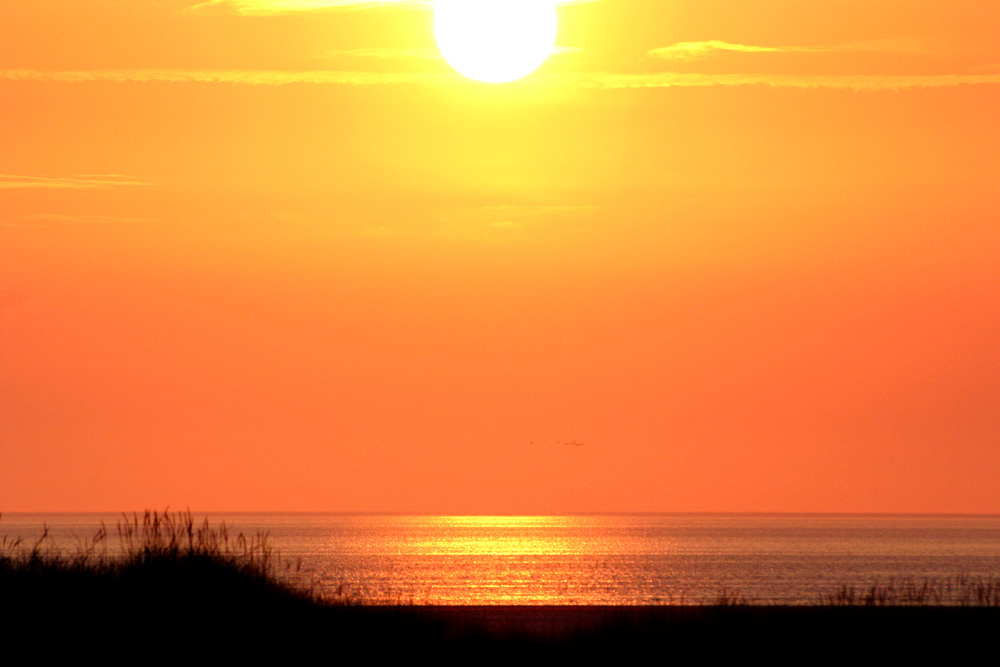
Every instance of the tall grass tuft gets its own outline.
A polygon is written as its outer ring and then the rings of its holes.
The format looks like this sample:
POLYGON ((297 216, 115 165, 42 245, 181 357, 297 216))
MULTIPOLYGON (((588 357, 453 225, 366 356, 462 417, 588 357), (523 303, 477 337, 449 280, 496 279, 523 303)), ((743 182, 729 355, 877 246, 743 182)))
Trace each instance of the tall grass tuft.
POLYGON ((287 563, 270 546, 267 533, 259 532, 249 537, 242 532, 233 535, 225 522, 213 527, 207 518, 198 524, 190 511, 174 512, 147 511, 142 514, 124 515, 116 524, 118 543, 116 548, 110 544, 108 529, 103 522, 90 539, 82 540, 74 550, 59 549, 55 545, 46 526, 39 538, 29 543, 20 538, 0 537, 0 572, 7 576, 35 571, 120 575, 135 568, 165 562, 180 564, 190 561, 205 562, 225 567, 248 576, 286 580, 290 571, 300 571, 300 563, 287 563))
POLYGON ((0 537, 0 598, 4 621, 36 627, 43 622, 69 628, 79 624, 110 624, 125 627, 183 619, 220 628, 265 625, 313 614, 317 608, 344 601, 321 596, 319 589, 303 579, 299 562, 288 562, 272 549, 266 533, 233 533, 225 524, 211 525, 207 519, 198 523, 190 512, 148 511, 140 514, 124 515, 111 532, 103 523, 91 538, 79 542, 75 549, 57 549, 46 527, 37 540, 0 537))
POLYGON ((867 587, 842 586, 832 593, 821 596, 820 604, 831 606, 948 606, 971 607, 1000 607, 1000 579, 994 576, 979 576, 958 575, 940 579, 925 578, 921 579, 905 578, 898 581, 892 579, 884 583, 875 581, 867 587))
MULTIPOLYGON (((211 526, 207 517, 199 525, 189 511, 176 513, 147 511, 141 515, 124 516, 117 524, 118 537, 121 548, 121 562, 131 567, 164 560, 171 561, 187 558, 206 559, 253 576, 278 576, 282 561, 269 545, 267 533, 259 532, 248 538, 242 531, 233 536, 225 522, 215 527, 211 526)), ((103 525, 89 546, 106 541, 106 532, 103 525)))
POLYGON ((211 525, 207 519, 197 522, 191 512, 147 512, 122 516, 113 530, 102 524, 91 537, 68 549, 58 549, 47 528, 34 540, 0 537, 0 636, 9 644, 14 640, 59 652, 66 647, 90 647, 97 638, 108 637, 124 655, 149 657, 178 649, 187 657, 192 646, 209 646, 209 654, 232 662, 235 657, 260 661, 261 655, 281 655, 283 659, 329 643, 380 641, 387 631, 412 640, 428 635, 428 623, 400 616, 384 617, 344 595, 325 596, 303 576, 299 561, 287 562, 271 546, 266 533, 234 533, 225 524, 211 525))

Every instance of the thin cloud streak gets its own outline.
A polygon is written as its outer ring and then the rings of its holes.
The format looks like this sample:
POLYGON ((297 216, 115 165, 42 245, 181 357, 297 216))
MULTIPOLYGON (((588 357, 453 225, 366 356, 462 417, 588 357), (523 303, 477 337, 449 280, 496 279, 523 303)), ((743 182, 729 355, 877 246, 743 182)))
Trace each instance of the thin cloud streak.
MULTIPOLYGON (((605 72, 547 74, 539 73, 507 86, 542 87, 569 89, 616 89, 763 85, 773 87, 815 89, 825 88, 870 91, 949 87, 961 85, 1000 85, 1000 73, 927 75, 825 75, 650 73, 631 74, 605 72)), ((455 73, 397 73, 325 70, 295 71, 267 70, 210 70, 139 69, 133 70, 59 71, 15 70, 0 70, 0 80, 43 81, 68 83, 105 82, 218 83, 256 85, 323 84, 365 86, 384 85, 415 85, 434 86, 457 85, 482 86, 455 73)), ((145 183, 104 182, 79 179, 81 185, 72 185, 72 179, 61 179, 71 183, 60 187, 95 187, 99 185, 150 185, 145 183)), ((57 179, 48 179, 54 183, 47 187, 59 187, 57 179)))
POLYGON ((927 43, 922 41, 908 38, 872 40, 828 46, 766 46, 732 43, 721 40, 712 40, 685 42, 679 42, 669 46, 656 48, 647 52, 651 57, 681 62, 705 59, 720 52, 731 52, 752 54, 759 53, 887 53, 908 54, 931 53, 943 54, 955 51, 955 46, 927 43))
POLYGON ((42 222, 65 223, 86 223, 109 224, 126 224, 147 222, 151 222, 155 218, 141 218, 112 216, 90 215, 57 214, 53 213, 44 213, 42 214, 35 214, 26 216, 24 220, 42 222))
POLYGON ((681 73, 636 74, 594 73, 577 75, 559 75, 566 79, 573 78, 576 87, 606 89, 691 87, 760 85, 781 88, 822 89, 839 89, 859 91, 895 91, 913 89, 951 87, 962 85, 1000 85, 1000 74, 908 75, 846 75, 714 74, 681 73))
POLYGON ((402 59, 413 58, 434 60, 442 57, 440 53, 435 49, 407 49, 385 48, 357 48, 359 49, 327 51, 322 55, 325 57, 352 57, 386 59, 402 59))
POLYGON ((600 207, 592 205, 529 204, 503 204, 499 205, 485 205, 477 208, 479 210, 493 212, 513 213, 524 212, 574 212, 595 210, 600 207))
MULTIPOLYGON (((185 9, 185 13, 202 14, 236 14, 246 16, 270 16, 283 14, 316 11, 357 11, 387 9, 432 9, 436 0, 208 0, 185 9)), ((555 0, 554 4, 560 5, 593 2, 598 0, 555 0)))
POLYGON ((29 188, 86 189, 127 186, 149 186, 153 184, 135 180, 128 176, 116 175, 108 175, 65 177, 45 177, 21 175, 0 174, 0 189, 29 188))
MULTIPOLYGON (((371 58, 385 60, 391 60, 395 59, 402 60, 406 59, 439 60, 443 57, 438 49, 404 49, 380 47, 361 48, 346 50, 335 50, 327 51, 317 57, 332 58, 342 57, 355 58, 371 58)), ((550 56, 561 56, 583 52, 583 48, 554 45, 550 56)))
POLYGON ((208 0, 186 9, 184 12, 198 14, 237 14, 247 16, 264 16, 313 11, 362 10, 397 8, 425 8, 433 5, 433 0, 208 0))
POLYGON ((556 56, 568 55, 581 53, 586 49, 579 47, 564 46, 558 45, 554 45, 552 51, 551 55, 556 56))
POLYGON ((648 51, 649 55, 658 58, 682 62, 707 58, 714 53, 720 51, 727 51, 745 53, 809 52, 821 51, 826 50, 809 47, 769 47, 739 44, 731 43, 719 40, 707 40, 709 41, 680 42, 670 46, 657 48, 648 51))
POLYGON ((258 85, 283 85, 299 83, 358 85, 410 84, 435 85, 463 80, 457 73, 394 73, 339 70, 306 70, 298 71, 276 70, 198 70, 176 69, 130 69, 124 70, 41 71, 33 70, 0 70, 0 79, 61 82, 66 83, 108 82, 219 83, 258 85))

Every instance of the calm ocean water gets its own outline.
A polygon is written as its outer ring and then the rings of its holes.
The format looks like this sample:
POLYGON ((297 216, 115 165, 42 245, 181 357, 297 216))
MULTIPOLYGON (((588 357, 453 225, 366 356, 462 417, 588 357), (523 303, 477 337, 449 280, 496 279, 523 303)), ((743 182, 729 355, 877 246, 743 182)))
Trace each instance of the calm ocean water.
MULTIPOLYGON (((844 585, 861 587, 905 580, 943 580, 960 575, 981 577, 1000 576, 1000 516, 703 515, 609 515, 533 517, 454 517, 318 514, 212 514, 211 523, 224 522, 235 532, 267 531, 271 543, 289 564, 301 559, 301 575, 331 593, 339 590, 371 601, 431 604, 616 604, 713 603, 723 591, 758 602, 813 603, 844 585)), ((71 548, 94 533, 102 520, 112 529, 122 515, 72 514, 3 514, 0 535, 36 538, 46 524, 57 544, 71 548)))

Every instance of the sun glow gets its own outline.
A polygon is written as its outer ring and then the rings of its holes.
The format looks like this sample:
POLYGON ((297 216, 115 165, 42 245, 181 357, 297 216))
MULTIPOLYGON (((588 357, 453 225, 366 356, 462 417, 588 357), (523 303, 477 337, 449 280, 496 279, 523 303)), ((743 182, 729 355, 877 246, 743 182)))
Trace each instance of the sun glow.
POLYGON ((557 26, 554 0, 438 0, 435 7, 434 31, 437 43, 442 54, 451 66, 463 75, 476 80, 491 83, 502 83, 522 78, 537 69, 551 53, 555 41, 557 26))

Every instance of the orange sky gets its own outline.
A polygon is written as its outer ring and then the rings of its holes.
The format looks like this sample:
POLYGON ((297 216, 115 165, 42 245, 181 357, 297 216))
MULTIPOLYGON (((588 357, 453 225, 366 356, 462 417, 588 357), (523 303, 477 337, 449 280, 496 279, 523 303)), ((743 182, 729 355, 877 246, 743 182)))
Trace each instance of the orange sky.
POLYGON ((560 5, 559 53, 521 82, 496 86, 465 81, 437 56, 427 3, 350 0, 8 0, 0 8, 0 511, 132 510, 146 508, 494 513, 641 511, 1000 512, 1000 47, 1000 6, 993 0, 603 0, 560 5))

